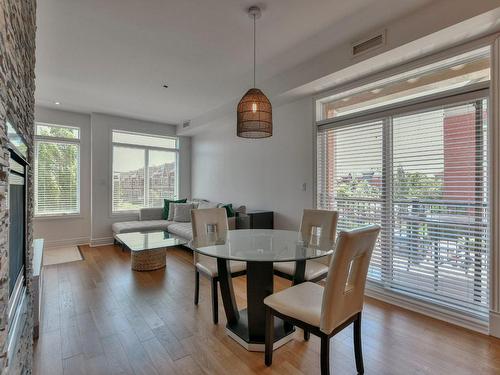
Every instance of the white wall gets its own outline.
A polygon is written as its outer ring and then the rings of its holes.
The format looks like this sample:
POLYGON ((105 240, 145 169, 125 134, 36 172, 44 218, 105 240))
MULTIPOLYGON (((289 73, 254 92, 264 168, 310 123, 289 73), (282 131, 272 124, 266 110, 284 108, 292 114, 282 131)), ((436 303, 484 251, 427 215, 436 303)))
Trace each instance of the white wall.
POLYGON ((312 208, 313 200, 312 186, 313 182, 313 110, 312 99, 308 97, 297 101, 273 108, 273 136, 265 139, 245 139, 236 137, 236 113, 217 122, 216 126, 205 127, 203 131, 195 135, 192 140, 192 196, 196 198, 205 198, 210 200, 247 205, 251 209, 266 209, 275 211, 275 227, 282 229, 298 229, 303 208, 312 208), (306 191, 302 190, 302 183, 306 183, 306 191))
MULTIPOLYGON (((112 174, 111 159, 112 155, 111 144, 111 130, 122 130, 157 135, 168 135, 175 136, 176 132, 175 126, 102 114, 93 113, 91 117, 92 139, 92 179, 91 210, 92 219, 91 230, 91 245, 98 245, 112 242, 112 233, 111 226, 114 222, 138 219, 138 214, 118 213, 112 214, 111 207, 112 174)), ((180 143, 179 172, 180 186, 179 197, 190 197, 190 138, 180 137, 180 143)))
POLYGON ((53 124, 75 126, 81 128, 81 137, 80 152, 81 156, 80 171, 80 178, 81 182, 80 189, 81 214, 77 217, 71 216, 52 219, 53 218, 34 218, 34 234, 35 238, 44 238, 47 246, 52 246, 70 244, 84 244, 89 242, 90 237, 91 217, 90 213, 91 209, 90 200, 90 149, 91 117, 89 114, 85 114, 56 110, 40 107, 35 107, 35 120, 39 122, 44 122, 53 124))
MULTIPOLYGON (((149 134, 176 136, 176 126, 101 114, 83 114, 40 107, 36 107, 35 116, 36 121, 62 125, 77 126, 81 128, 81 151, 80 155, 81 165, 81 214, 76 217, 40 218, 35 218, 34 227, 34 234, 36 238, 44 238, 48 246, 91 243, 95 245, 112 242, 111 224, 116 221, 137 220, 137 214, 111 214, 111 133, 112 129, 118 129, 149 134)), ((191 186, 190 138, 186 137, 179 137, 180 150, 179 161, 179 196, 184 197, 190 197, 191 186)))

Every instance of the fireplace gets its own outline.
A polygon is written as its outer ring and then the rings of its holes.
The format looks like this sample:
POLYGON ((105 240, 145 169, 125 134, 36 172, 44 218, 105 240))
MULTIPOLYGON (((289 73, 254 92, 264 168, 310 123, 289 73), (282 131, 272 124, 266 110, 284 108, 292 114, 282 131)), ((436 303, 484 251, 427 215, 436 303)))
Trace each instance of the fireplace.
POLYGON ((9 211, 9 296, 11 297, 17 287, 24 276, 25 264, 26 230, 25 226, 26 220, 25 214, 26 210, 25 168, 26 167, 19 163, 11 156, 10 160, 9 189, 8 188, 9 201, 8 205, 9 211))
POLYGON ((7 354, 9 360, 13 356, 17 343, 26 323, 27 310, 26 275, 27 224, 27 190, 26 185, 28 168, 26 143, 11 124, 7 121, 7 130, 9 142, 8 148, 10 153, 7 203, 9 222, 8 256, 9 260, 9 293, 8 316, 9 324, 7 354))

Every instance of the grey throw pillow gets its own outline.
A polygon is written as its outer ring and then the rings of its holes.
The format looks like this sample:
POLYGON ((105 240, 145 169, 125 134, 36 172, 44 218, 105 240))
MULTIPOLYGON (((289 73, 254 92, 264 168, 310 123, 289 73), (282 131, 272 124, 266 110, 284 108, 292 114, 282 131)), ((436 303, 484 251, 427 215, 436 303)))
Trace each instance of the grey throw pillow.
POLYGON ((201 202, 197 201, 190 201, 186 202, 189 203, 193 205, 193 209, 198 209, 199 203, 201 202))
MULTIPOLYGON (((178 221, 174 219, 175 209, 177 204, 180 204, 178 203, 170 203, 169 206, 169 214, 167 220, 170 221, 178 221)), ((199 204, 199 202, 195 202, 191 201, 190 202, 182 203, 183 204, 190 204, 192 205, 192 209, 197 209, 199 204)), ((191 221, 190 219, 189 222, 191 221)))
POLYGON ((173 221, 174 214, 175 208, 175 204, 177 203, 169 203, 169 212, 167 220, 169 221, 173 221))
POLYGON ((195 206, 191 203, 174 203, 174 208, 173 221, 180 222, 190 222, 191 220, 191 211, 194 207, 195 206))
POLYGON ((219 203, 214 202, 204 201, 205 202, 200 202, 198 206, 198 209, 217 208, 219 205, 219 203))
POLYGON ((244 205, 239 206, 238 208, 234 209, 235 213, 238 214, 246 214, 246 206, 244 205))

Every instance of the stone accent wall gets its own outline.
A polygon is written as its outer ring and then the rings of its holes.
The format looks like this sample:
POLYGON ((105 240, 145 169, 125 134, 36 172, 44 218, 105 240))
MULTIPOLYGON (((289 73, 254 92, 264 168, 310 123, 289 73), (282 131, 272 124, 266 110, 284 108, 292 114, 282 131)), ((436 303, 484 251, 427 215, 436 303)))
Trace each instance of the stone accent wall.
POLYGON ((6 202, 9 154, 6 145, 6 119, 10 121, 24 137, 30 148, 28 163, 33 164, 34 89, 35 91, 34 72, 35 60, 36 0, 0 0, 0 7, 0 357, 0 373, 5 374, 31 373, 33 353, 33 298, 31 294, 32 254, 33 181, 33 174, 31 170, 27 181, 28 191, 28 250, 26 255, 28 296, 29 296, 28 315, 14 359, 7 364, 6 353, 8 288, 8 212, 6 202))

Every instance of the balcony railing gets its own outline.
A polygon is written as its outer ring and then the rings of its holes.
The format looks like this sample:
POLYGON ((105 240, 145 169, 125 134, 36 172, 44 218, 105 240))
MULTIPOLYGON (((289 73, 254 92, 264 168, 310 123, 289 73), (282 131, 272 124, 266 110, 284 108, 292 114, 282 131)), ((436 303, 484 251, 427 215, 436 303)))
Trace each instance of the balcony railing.
POLYGON ((487 207, 483 202, 448 200, 393 200, 389 206, 383 199, 369 198, 335 198, 325 195, 319 198, 323 208, 339 211, 339 229, 350 229, 368 224, 381 224, 382 231, 373 255, 369 276, 373 281, 390 284, 391 288, 425 297, 431 296, 440 298, 440 303, 482 305, 486 314, 488 306, 488 285, 486 267, 488 260, 487 244, 488 240, 487 207))

